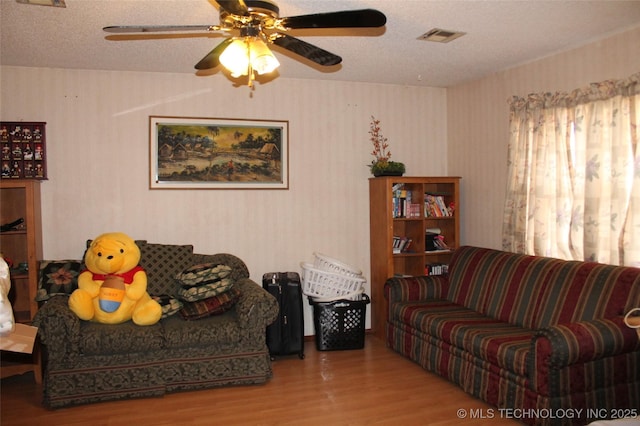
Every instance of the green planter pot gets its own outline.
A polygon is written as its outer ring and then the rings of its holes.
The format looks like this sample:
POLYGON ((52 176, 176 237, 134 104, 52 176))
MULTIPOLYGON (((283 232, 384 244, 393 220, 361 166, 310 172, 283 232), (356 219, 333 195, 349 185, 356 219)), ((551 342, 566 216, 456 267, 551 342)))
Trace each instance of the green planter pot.
POLYGON ((371 171, 374 177, 389 176, 402 176, 405 172, 405 165, 400 162, 396 162, 390 161, 382 166, 378 163, 371 165, 371 171))

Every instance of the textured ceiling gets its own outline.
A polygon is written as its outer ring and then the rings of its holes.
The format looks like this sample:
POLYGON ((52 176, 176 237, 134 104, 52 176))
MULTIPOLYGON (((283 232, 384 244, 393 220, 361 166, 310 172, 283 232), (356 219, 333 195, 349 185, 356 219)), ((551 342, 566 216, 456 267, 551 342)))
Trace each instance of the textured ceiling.
MULTIPOLYGON (((381 29, 339 30, 301 30, 288 33, 343 57, 342 65, 321 69, 278 48, 273 49, 280 61, 279 77, 336 80, 445 87, 471 80, 549 55, 577 47, 640 25, 640 1, 521 1, 341 0, 279 0, 280 17, 373 7, 387 15, 387 25, 381 29), (432 28, 467 32, 465 36, 446 44, 422 41, 417 38, 432 28)), ((219 24, 217 3, 212 0, 66 0, 66 8, 19 4, 14 0, 0 0, 0 63, 4 65, 65 68, 189 73, 195 75, 220 74, 220 69, 197 73, 193 66, 225 37, 221 34, 201 34, 124 37, 109 35, 101 27, 113 25, 219 24)))

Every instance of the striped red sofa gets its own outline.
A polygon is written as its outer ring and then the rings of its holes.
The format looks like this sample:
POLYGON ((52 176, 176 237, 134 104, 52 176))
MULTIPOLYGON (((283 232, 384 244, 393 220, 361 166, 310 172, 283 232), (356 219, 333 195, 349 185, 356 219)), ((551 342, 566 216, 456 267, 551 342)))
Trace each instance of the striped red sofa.
POLYGON ((388 300, 387 343, 392 349, 458 385, 465 391, 497 408, 489 414, 496 417, 510 417, 527 424, 553 425, 560 424, 582 425, 605 417, 640 416, 640 341, 635 331, 624 325, 623 314, 640 305, 640 269, 509 253, 491 249, 466 246, 456 250, 449 265, 449 276, 392 277, 385 283, 385 296, 388 300))

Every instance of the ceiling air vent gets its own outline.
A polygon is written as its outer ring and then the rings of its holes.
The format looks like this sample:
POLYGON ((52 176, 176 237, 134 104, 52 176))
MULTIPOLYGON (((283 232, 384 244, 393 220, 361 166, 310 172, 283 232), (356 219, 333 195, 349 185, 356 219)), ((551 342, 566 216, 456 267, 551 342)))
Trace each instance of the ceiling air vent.
POLYGON ((446 30, 435 28, 418 37, 419 40, 423 40, 442 43, 447 43, 466 34, 465 32, 453 31, 446 30))

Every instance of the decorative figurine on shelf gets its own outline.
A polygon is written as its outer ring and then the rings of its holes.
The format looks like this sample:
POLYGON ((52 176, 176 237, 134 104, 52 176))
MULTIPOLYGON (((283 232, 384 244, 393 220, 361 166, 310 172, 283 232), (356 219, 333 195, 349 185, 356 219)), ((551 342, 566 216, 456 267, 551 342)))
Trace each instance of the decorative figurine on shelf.
POLYGON ((21 141, 22 135, 22 131, 21 126, 17 125, 14 128, 14 129, 10 134, 14 142, 19 141, 21 141))
POLYGON ((32 138, 32 134, 30 129, 29 128, 25 128, 23 131, 23 142, 27 142, 31 140, 32 138))
POLYGON ((8 295, 11 288, 10 273, 10 266, 0 254, 0 335, 10 334, 14 330, 15 324, 12 308, 8 295))
POLYGON ((17 161, 15 161, 11 172, 11 177, 14 178, 19 178, 21 175, 22 171, 17 161))
POLYGON ((8 162, 2 162, 1 175, 2 178, 9 178, 11 175, 11 168, 8 162))
POLYGON ((41 145, 42 144, 36 144, 35 149, 35 160, 43 160, 43 149, 41 145))
POLYGON ((371 172, 375 177, 384 176, 402 176, 405 171, 405 165, 400 162, 395 162, 390 160, 391 154, 387 140, 387 138, 382 135, 380 127, 380 121, 371 116, 371 120, 369 133, 373 148, 372 154, 374 157, 370 165, 371 172))
POLYGON ((69 307, 81 320, 88 320, 108 324, 118 324, 131 320, 138 325, 151 325, 158 322, 162 313, 160 305, 150 297, 147 291, 147 275, 143 268, 138 265, 140 258, 140 250, 133 239, 123 233, 116 232, 103 234, 93 240, 87 250, 84 258, 87 269, 78 276, 78 289, 71 294, 69 301, 69 307))

